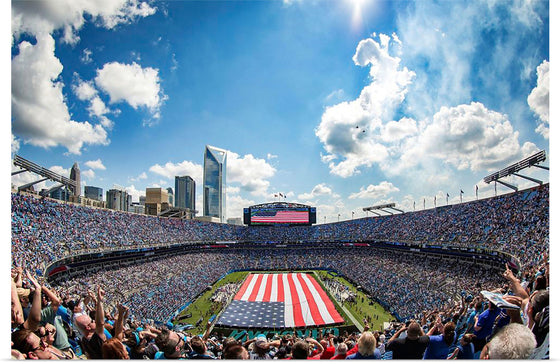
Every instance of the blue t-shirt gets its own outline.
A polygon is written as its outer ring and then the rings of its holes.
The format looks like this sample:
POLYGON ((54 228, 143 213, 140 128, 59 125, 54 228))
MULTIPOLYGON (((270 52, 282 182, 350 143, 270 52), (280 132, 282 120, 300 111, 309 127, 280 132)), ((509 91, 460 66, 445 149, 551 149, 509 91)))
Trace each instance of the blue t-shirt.
MULTIPOLYGON (((445 343, 444 338, 442 334, 439 335, 429 336, 430 341, 424 355, 423 359, 446 359, 448 355, 450 350, 450 346, 445 343)), ((456 336, 456 332, 454 340, 455 342, 456 336)))
POLYGON ((381 359, 381 354, 379 350, 379 349, 376 348, 373 354, 369 356, 364 356, 357 352, 351 355, 346 357, 345 359, 349 360, 356 359, 381 359))
POLYGON ((482 328, 478 332, 475 328, 474 333, 478 339, 484 339, 488 337, 492 332, 492 330, 496 317, 500 314, 501 310, 496 308, 493 310, 487 309, 479 315, 477 326, 482 328))
POLYGON ((457 357, 457 359, 475 359, 474 354, 474 349, 475 351, 474 344, 472 343, 467 343, 466 345, 458 347, 459 351, 457 357))

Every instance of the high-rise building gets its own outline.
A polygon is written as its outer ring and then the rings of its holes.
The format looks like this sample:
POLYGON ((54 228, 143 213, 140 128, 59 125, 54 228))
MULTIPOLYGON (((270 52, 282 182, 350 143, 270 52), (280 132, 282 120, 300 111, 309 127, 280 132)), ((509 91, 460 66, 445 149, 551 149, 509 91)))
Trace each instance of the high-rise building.
POLYGON ((175 206, 175 203, 174 198, 175 200, 173 189, 170 187, 168 187, 167 190, 168 195, 168 199, 169 205, 170 207, 175 206))
POLYGON ((189 176, 175 176, 175 207, 188 208, 192 211, 195 211, 195 197, 196 185, 194 180, 189 176))
POLYGON ((167 210, 169 207, 169 203, 167 190, 160 188, 146 188, 145 214, 157 216, 163 211, 167 210))
POLYGON ((76 188, 72 191, 74 197, 79 197, 81 192, 81 181, 80 170, 77 162, 75 162, 71 169, 70 174, 70 179, 76 182, 76 188))
POLYGON ((107 208, 116 210, 125 211, 129 211, 129 207, 131 203, 131 196, 124 190, 114 188, 106 192, 106 198, 107 208))
POLYGON ((49 197, 59 200, 64 201, 68 201, 70 193, 69 192, 64 186, 60 186, 60 187, 50 190, 49 197))
POLYGON ((87 198, 99 201, 103 201, 103 189, 99 187, 89 186, 85 186, 84 189, 84 196, 87 198))
POLYGON ((227 152, 228 151, 207 145, 205 149, 204 158, 203 185, 203 215, 206 216, 219 218, 222 223, 226 223, 226 162, 227 152))

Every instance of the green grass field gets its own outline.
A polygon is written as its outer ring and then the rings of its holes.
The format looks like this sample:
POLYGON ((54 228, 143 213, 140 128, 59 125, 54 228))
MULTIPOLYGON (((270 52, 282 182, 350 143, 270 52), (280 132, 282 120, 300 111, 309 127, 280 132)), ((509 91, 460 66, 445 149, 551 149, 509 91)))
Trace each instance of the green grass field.
MULTIPOLYGON (((334 276, 326 271, 314 271, 314 275, 321 286, 328 294, 335 306, 346 322, 345 325, 352 325, 356 322, 363 326, 363 318, 371 317, 370 326, 373 330, 378 330, 382 328, 383 322, 391 321, 395 318, 376 302, 372 306, 366 295, 351 284, 342 277, 334 276), (336 280, 344 284, 357 294, 357 299, 354 304, 344 303, 342 308, 340 304, 330 294, 324 285, 322 280, 327 277, 336 280), (355 319, 351 319, 347 312, 355 319)), ((206 324, 213 314, 217 314, 224 308, 224 304, 212 302, 211 297, 218 288, 229 283, 241 283, 248 275, 249 271, 237 272, 229 274, 216 283, 208 290, 186 308, 178 317, 191 315, 191 317, 172 321, 176 325, 184 325, 189 324, 195 326, 191 331, 193 334, 200 334, 204 332, 206 324), (194 325, 198 322, 200 322, 198 326, 194 325)), ((286 273, 284 272, 268 271, 268 273, 286 273)), ((301 272, 309 272, 309 270, 302 270, 301 272)))

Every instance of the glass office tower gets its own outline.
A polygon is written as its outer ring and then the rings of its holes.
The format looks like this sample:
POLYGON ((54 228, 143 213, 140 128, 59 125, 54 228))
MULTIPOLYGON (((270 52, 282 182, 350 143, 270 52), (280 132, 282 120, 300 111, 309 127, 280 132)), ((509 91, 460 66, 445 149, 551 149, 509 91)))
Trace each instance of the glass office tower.
POLYGON ((222 223, 226 223, 226 157, 227 153, 226 150, 221 149, 207 145, 205 150, 204 157, 203 186, 203 215, 213 217, 219 218, 222 223))
POLYGON ((194 180, 189 176, 175 176, 175 207, 189 208, 193 212, 195 209, 195 197, 196 185, 194 180))

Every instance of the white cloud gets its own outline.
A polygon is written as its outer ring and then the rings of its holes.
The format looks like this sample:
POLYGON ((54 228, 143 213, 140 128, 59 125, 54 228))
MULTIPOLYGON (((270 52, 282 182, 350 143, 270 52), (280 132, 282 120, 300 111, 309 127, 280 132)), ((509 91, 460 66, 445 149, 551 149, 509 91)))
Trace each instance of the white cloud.
POLYGON ((403 118, 398 121, 390 121, 381 127, 380 134, 380 139, 384 142, 394 142, 402 139, 408 136, 417 134, 418 130, 416 121, 412 119, 408 118, 403 118))
POLYGON ((12 3, 12 33, 17 36, 22 33, 39 34, 49 34, 58 29, 63 29, 62 41, 73 45, 80 41, 77 33, 85 23, 84 15, 91 17, 93 23, 111 29, 120 24, 129 23, 140 17, 144 17, 154 14, 157 8, 151 8, 148 3, 135 0, 108 0, 86 1, 64 0, 55 2, 43 1, 16 1, 12 3))
POLYGON ((330 187, 323 183, 322 183, 315 186, 310 193, 305 193, 298 195, 298 199, 303 200, 307 200, 312 199, 316 197, 323 196, 331 196, 332 198, 336 198, 340 197, 338 194, 334 193, 330 187))
POLYGON ((549 138, 549 62, 545 60, 537 67, 537 85, 531 92, 527 99, 528 104, 533 112, 538 115, 541 122, 537 127, 536 131, 541 134, 547 139, 549 138))
POLYGON ((105 104, 99 96, 97 90, 92 81, 87 82, 80 79, 76 73, 75 78, 77 79, 77 83, 72 86, 74 94, 82 101, 89 101, 89 105, 87 108, 90 116, 97 118, 102 126, 107 129, 112 129, 114 123, 104 115, 112 111, 104 105, 105 104))
POLYGON ((99 96, 94 96, 90 101, 90 105, 87 110, 90 114, 91 115, 100 117, 106 114, 110 111, 106 106, 99 96))
POLYGON ((370 185, 366 187, 368 188, 361 187, 359 192, 351 194, 348 199, 357 199, 355 198, 364 199, 372 199, 376 200, 385 197, 391 193, 400 191, 390 182, 384 181, 377 185, 370 185))
POLYGON ((189 161, 185 161, 178 163, 174 163, 168 162, 163 166, 156 164, 150 167, 149 170, 150 171, 166 178, 170 180, 174 180, 175 176, 182 176, 187 175, 194 179, 196 184, 201 186, 203 181, 203 166, 189 161))
POLYGON ((96 160, 93 160, 85 162, 85 165, 90 168, 93 169, 106 170, 106 168, 103 164, 100 158, 96 160))
MULTIPOLYGON (((494 170, 538 151, 535 145, 528 142, 521 147, 518 140, 519 132, 515 131, 506 115, 487 109, 483 104, 473 102, 468 105, 461 105, 452 108, 442 107, 440 111, 435 114, 430 124, 426 126, 417 137, 409 139, 400 157, 399 166, 401 170, 418 164, 427 159, 434 158, 445 162, 460 170, 469 169, 474 172, 494 170)), ((386 168, 395 168, 395 166, 386 166, 386 168)))
POLYGON ((226 216, 229 218, 239 217, 243 218, 243 208, 245 208, 255 204, 255 201, 248 199, 246 199, 238 195, 229 195, 229 186, 228 188, 228 194, 226 208, 226 216))
POLYGON ((58 166, 57 165, 49 167, 49 171, 50 170, 53 172, 63 176, 68 177, 70 176, 70 168, 63 168, 62 166, 58 166))
POLYGON ((97 95, 97 91, 94 86, 92 82, 88 82, 84 81, 78 79, 78 83, 77 85, 73 85, 72 90, 73 88, 74 93, 78 98, 79 99, 83 101, 88 100, 90 100, 97 95))
POLYGON ((160 108, 167 97, 161 88, 158 70, 150 67, 143 68, 135 62, 131 64, 123 64, 116 62, 111 62, 104 65, 102 69, 98 69, 95 81, 96 85, 110 96, 110 103, 114 103, 124 101, 134 108, 144 107, 148 109, 154 119, 160 119, 160 108))
POLYGON ((139 197, 141 196, 145 196, 145 189, 143 190, 137 190, 135 186, 134 185, 130 185, 130 186, 125 187, 126 192, 132 196, 131 198, 132 202, 139 202, 139 197))
POLYGON ((267 153, 267 159, 269 160, 278 158, 278 156, 270 153, 267 153))
POLYGON ((81 175, 86 177, 90 179, 90 180, 94 179, 95 175, 95 171, 94 173, 93 169, 87 169, 89 170, 81 171, 81 175))
POLYGON ((37 35, 37 43, 33 45, 26 41, 19 43, 19 54, 12 59, 12 97, 13 131, 27 143, 45 148, 61 145, 67 148, 70 153, 79 154, 84 144, 98 145, 108 145, 107 131, 100 125, 93 125, 88 122, 78 122, 71 119, 62 91, 64 84, 57 80, 62 71, 62 65, 54 54, 55 41, 50 35, 37 35))
POLYGON ((227 186, 227 194, 238 194, 240 191, 240 187, 231 186, 227 186))
POLYGON ((369 167, 386 159, 390 152, 381 142, 377 135, 383 127, 383 123, 391 121, 397 108, 403 101, 409 86, 416 74, 400 64, 400 59, 389 55, 390 38, 383 34, 379 36, 381 44, 370 38, 360 41, 353 59, 356 65, 363 66, 370 66, 371 83, 362 89, 360 95, 356 100, 340 103, 333 106, 327 107, 315 132, 328 154, 322 156, 322 160, 329 164, 330 172, 341 177, 348 177, 358 173, 361 166, 369 167))
POLYGON ((325 102, 328 103, 335 102, 339 102, 345 98, 345 93, 343 89, 339 89, 332 92, 328 95, 325 98, 325 102))
POLYGON ((92 51, 87 48, 84 48, 82 52, 82 57, 81 55, 80 59, 84 64, 88 64, 92 62, 92 57, 91 59, 92 51))
POLYGON ((19 151, 20 145, 20 140, 16 138, 12 133, 11 136, 11 151, 12 155, 15 154, 19 151))
POLYGON ((146 172, 142 172, 141 174, 134 178, 135 177, 131 178, 130 177, 130 181, 134 182, 142 180, 147 179, 147 175, 146 172))
POLYGON ((227 179, 228 183, 241 183, 241 189, 247 191, 256 196, 259 195, 266 196, 270 182, 266 179, 273 177, 276 172, 275 168, 269 164, 263 159, 256 158, 250 154, 243 156, 242 158, 236 153, 228 151, 227 156, 227 179))

